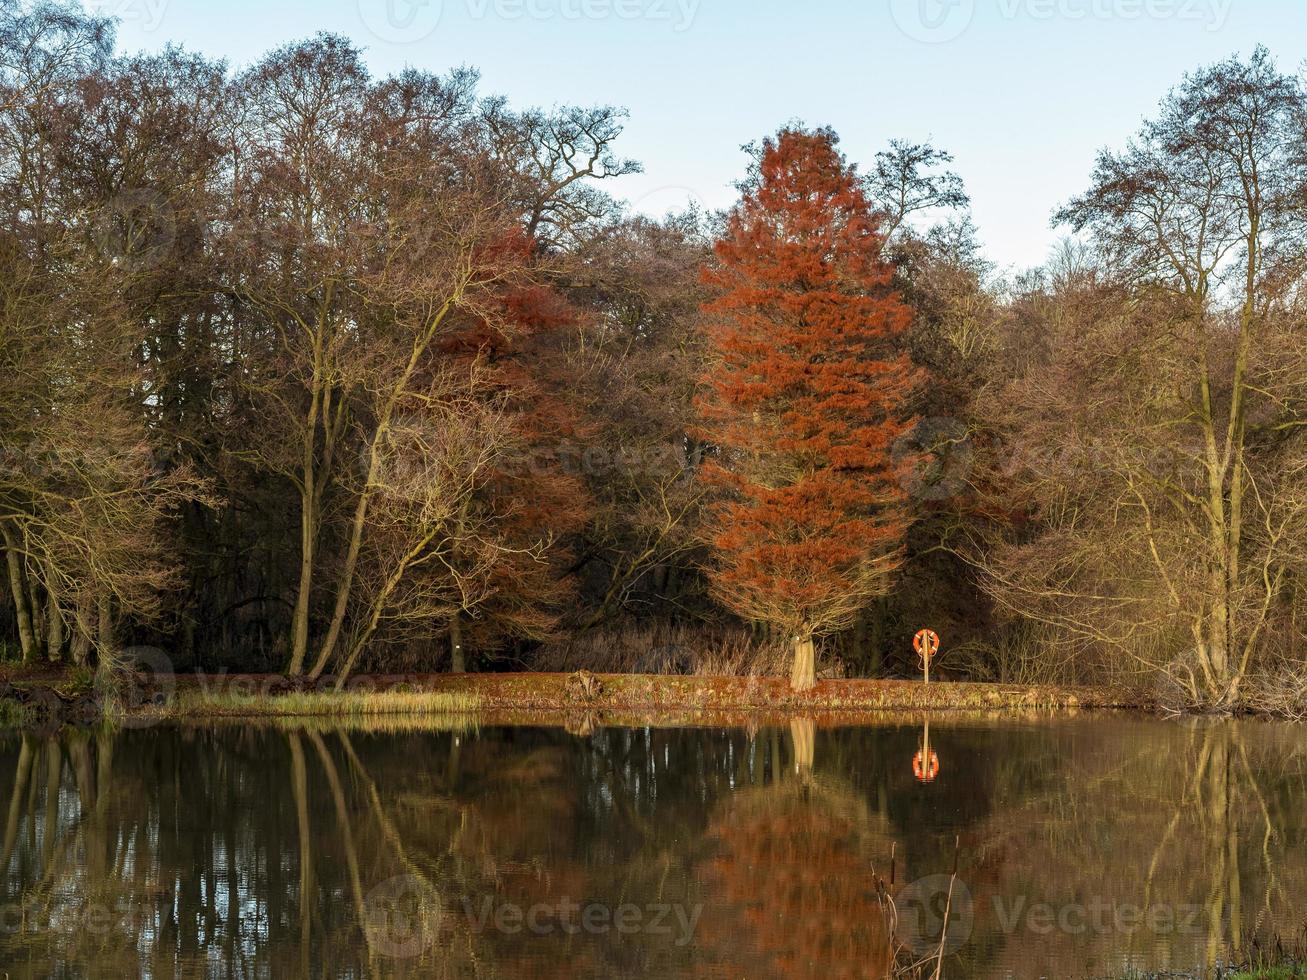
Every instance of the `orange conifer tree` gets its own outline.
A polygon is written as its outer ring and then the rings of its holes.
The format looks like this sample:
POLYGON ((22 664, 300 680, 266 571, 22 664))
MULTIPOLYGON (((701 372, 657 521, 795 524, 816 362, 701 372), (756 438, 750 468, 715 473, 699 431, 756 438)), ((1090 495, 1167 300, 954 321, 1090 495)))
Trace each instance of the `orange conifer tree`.
POLYGON ((847 627, 869 599, 886 591, 907 528, 906 499, 890 449, 911 424, 905 407, 917 379, 901 343, 911 314, 890 287, 892 268, 883 261, 876 217, 839 150, 834 132, 788 129, 763 143, 756 165, 715 249, 717 262, 703 274, 715 296, 702 308, 712 356, 699 405, 706 435, 719 450, 704 473, 720 494, 709 521, 709 539, 716 555, 711 575, 716 596, 746 619, 773 624, 795 639, 792 687, 804 691, 815 684, 815 637, 847 627))

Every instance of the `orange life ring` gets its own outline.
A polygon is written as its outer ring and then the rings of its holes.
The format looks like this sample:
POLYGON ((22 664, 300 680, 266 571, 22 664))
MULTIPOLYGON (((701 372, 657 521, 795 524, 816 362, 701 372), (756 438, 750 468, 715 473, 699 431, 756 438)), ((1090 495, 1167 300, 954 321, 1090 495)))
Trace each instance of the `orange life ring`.
POLYGON ((914 649, 923 660, 931 658, 938 652, 940 645, 940 637, 933 629, 921 629, 915 636, 913 642, 914 649))
POLYGON ((937 754, 932 750, 930 754, 928 768, 925 764, 923 753, 919 751, 913 758, 913 769, 914 775, 920 782, 933 782, 937 777, 940 770, 940 762, 937 754))

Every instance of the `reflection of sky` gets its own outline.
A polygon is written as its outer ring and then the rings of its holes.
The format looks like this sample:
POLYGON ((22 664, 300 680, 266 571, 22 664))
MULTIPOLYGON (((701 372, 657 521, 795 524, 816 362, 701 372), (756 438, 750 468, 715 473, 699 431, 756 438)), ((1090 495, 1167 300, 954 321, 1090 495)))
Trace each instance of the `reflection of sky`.
POLYGON ((868 161, 889 138, 932 139, 953 151, 974 198, 975 215, 991 259, 1025 266, 1042 260, 1056 235, 1047 222, 1054 207, 1085 187, 1096 149, 1121 145, 1169 87, 1197 66, 1266 42, 1290 71, 1307 58, 1307 5, 1298 0, 842 0, 375 0, 92 0, 97 7, 123 13, 123 47, 156 49, 171 40, 242 65, 277 44, 324 29, 349 35, 363 46, 378 73, 409 65, 439 71, 464 63, 483 70, 485 92, 505 92, 517 106, 600 102, 628 106, 633 113, 623 152, 646 163, 646 174, 625 179, 618 192, 657 214, 694 197, 712 208, 728 204, 744 162, 738 148, 794 118, 837 128, 852 159, 868 161), (900 25, 919 37, 956 38, 935 44, 914 40, 900 25), (419 38, 404 44, 378 37, 419 38))

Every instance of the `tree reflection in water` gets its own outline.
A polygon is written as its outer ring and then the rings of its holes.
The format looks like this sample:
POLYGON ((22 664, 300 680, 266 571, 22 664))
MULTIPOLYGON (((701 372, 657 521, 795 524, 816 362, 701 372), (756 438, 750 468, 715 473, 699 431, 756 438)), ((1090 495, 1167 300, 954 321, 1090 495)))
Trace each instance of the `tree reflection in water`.
POLYGON ((920 784, 905 765, 922 742, 916 722, 829 729, 805 720, 758 729, 474 728, 461 724, 445 731, 245 725, 0 736, 1 870, 0 965, 11 976, 280 977, 827 977, 875 975, 884 965, 887 937, 873 876, 896 850, 899 885, 952 868, 954 839, 961 838, 960 876, 975 900, 971 939, 946 962, 946 976, 1096 975, 1212 963, 1255 932, 1296 934, 1307 895, 1307 776, 1298 729, 1252 722, 1179 723, 1103 718, 933 720, 930 745, 950 762, 932 785, 920 784), (1132 908, 1174 915, 1169 928, 1120 928, 1110 916, 1132 908), (1105 931, 1092 918, 1097 906, 1110 910, 1105 931))
POLYGON ((842 778, 815 774, 815 728, 812 720, 796 719, 790 723, 794 758, 792 773, 777 770, 770 781, 730 794, 718 804, 705 834, 711 849, 699 867, 700 884, 708 905, 700 934, 702 949, 701 975, 708 977, 879 978, 888 975, 891 961, 889 913, 876 886, 873 866, 887 866, 891 849, 887 818, 873 814, 858 793, 842 778))

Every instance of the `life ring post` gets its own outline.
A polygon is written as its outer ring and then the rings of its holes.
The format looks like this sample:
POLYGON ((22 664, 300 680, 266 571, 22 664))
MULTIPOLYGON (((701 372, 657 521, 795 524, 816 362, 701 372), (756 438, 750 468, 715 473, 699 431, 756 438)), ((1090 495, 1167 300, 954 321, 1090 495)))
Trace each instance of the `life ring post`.
POLYGON ((940 647, 940 637, 933 629, 925 628, 917 632, 913 640, 913 646, 921 660, 925 684, 930 684, 930 661, 937 654, 940 647))

